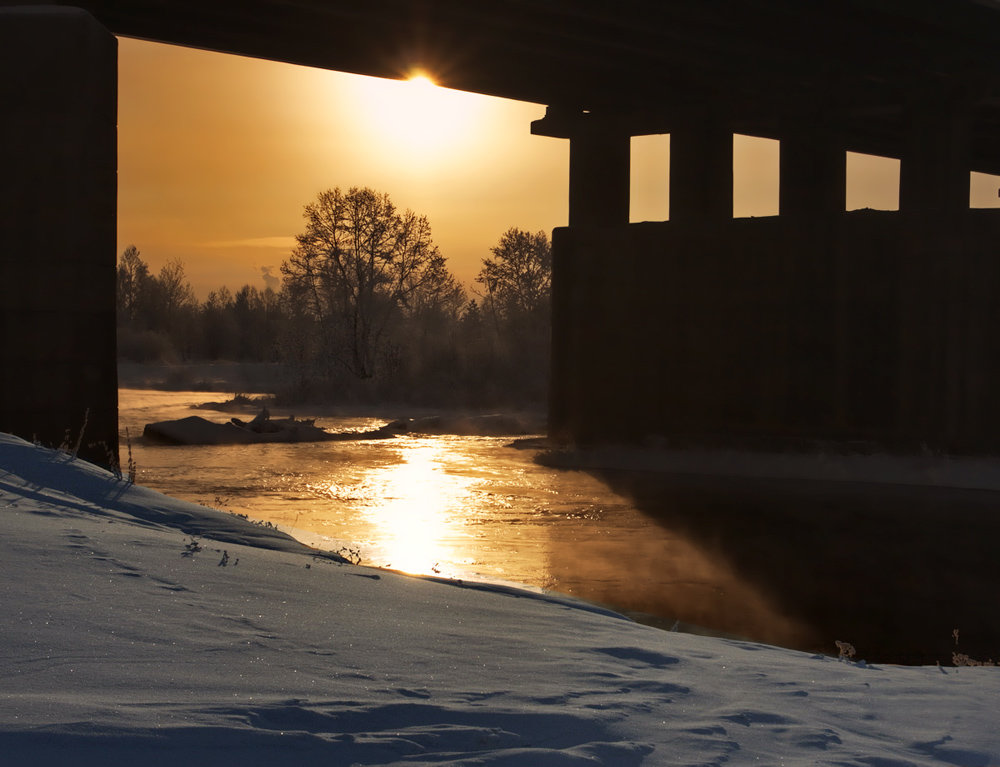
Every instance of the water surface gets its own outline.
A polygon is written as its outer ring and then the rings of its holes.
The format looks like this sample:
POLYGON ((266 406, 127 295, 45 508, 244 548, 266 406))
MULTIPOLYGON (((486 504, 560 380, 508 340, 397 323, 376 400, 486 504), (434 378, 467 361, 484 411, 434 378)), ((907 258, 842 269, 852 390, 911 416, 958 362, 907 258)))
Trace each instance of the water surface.
MULTIPOLYGON (((405 435, 386 440, 290 444, 181 447, 148 445, 134 438, 145 423, 197 414, 223 422, 233 414, 191 409, 192 404, 225 397, 197 392, 165 392, 125 389, 120 392, 122 433, 128 427, 140 483, 177 497, 267 521, 320 548, 347 551, 365 564, 419 574, 499 580, 559 591, 611 606, 662 626, 722 633, 812 651, 836 652, 835 640, 851 641, 868 660, 950 663, 954 628, 962 629, 962 651, 1000 658, 1000 617, 993 607, 1000 582, 1000 562, 991 545, 999 532, 997 494, 885 486, 661 475, 623 471, 588 472, 553 469, 534 462, 535 450, 511 447, 512 437, 431 436, 405 435)), ((293 413, 333 430, 363 430, 378 427, 397 414, 293 413)))

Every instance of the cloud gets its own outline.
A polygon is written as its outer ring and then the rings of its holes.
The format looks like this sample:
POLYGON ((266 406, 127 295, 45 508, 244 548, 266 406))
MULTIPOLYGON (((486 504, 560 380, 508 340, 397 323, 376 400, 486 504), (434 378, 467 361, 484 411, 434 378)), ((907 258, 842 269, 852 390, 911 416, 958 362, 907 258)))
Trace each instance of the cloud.
POLYGON ((276 276, 272 274, 273 267, 269 266, 262 266, 260 269, 262 278, 267 286, 273 290, 277 291, 280 286, 280 279, 276 276))

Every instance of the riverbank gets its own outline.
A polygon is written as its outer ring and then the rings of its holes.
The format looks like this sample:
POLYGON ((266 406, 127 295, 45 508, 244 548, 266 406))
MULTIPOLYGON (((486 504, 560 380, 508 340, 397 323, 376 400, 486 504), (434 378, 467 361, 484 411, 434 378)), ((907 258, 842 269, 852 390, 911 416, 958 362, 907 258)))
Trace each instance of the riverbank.
POLYGON ((1000 691, 1000 669, 873 666, 749 643, 658 631, 558 595, 405 576, 320 559, 281 533, 128 484, 83 462, 0 434, 0 506, 5 533, 0 539, 0 585, 6 617, 0 628, 0 748, 10 763, 40 765, 109 765, 169 765, 434 764, 534 765, 831 764, 987 765, 1000 762, 992 705, 1000 691))
POLYGON ((237 393, 272 393, 283 385, 287 374, 283 366, 277 363, 213 362, 173 363, 141 363, 118 361, 118 388, 150 389, 168 391, 195 391, 237 393))
MULTIPOLYGON (((475 407, 454 403, 421 404, 410 401, 375 400, 346 398, 341 400, 299 401, 286 395, 295 388, 289 382, 288 368, 276 363, 214 362, 171 363, 138 363, 119 361, 118 366, 118 388, 169 392, 196 391, 208 393, 228 393, 233 396, 254 395, 252 399, 266 399, 275 412, 308 411, 317 414, 334 414, 388 419, 422 419, 429 434, 454 431, 450 425, 436 427, 430 422, 434 419, 454 420, 500 414, 516 423, 511 428, 491 428, 487 433, 538 434, 545 431, 547 418, 543 407, 529 404, 494 406, 483 404, 475 407)), ((248 407, 236 408, 245 412, 256 412, 257 407, 248 403, 248 407)), ((223 407, 214 409, 227 410, 228 403, 221 403, 223 407)), ((206 401, 219 397, 206 397, 206 401)))

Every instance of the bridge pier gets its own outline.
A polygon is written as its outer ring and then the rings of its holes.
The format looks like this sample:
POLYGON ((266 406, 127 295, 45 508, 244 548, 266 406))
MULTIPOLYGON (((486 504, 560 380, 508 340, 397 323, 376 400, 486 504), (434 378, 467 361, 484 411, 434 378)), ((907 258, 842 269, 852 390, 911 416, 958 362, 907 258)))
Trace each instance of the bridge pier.
POLYGON ((627 224, 629 220, 630 172, 630 135, 613 125, 604 123, 599 116, 584 115, 579 129, 570 142, 569 183, 569 225, 587 225, 594 226, 627 224))
POLYGON ((670 220, 679 223, 700 223, 709 225, 731 219, 733 214, 732 200, 733 178, 733 131, 722 120, 709 116, 701 116, 682 120, 672 126, 670 132, 670 220))
POLYGON ((618 442, 756 449, 811 449, 831 443, 877 449, 984 453, 1000 451, 1000 405, 991 394, 1000 384, 1000 362, 993 349, 991 330, 1000 324, 1000 309, 991 296, 1000 288, 1000 267, 993 256, 1000 231, 1000 211, 969 211, 969 114, 960 100, 941 95, 910 105, 910 131, 901 159, 900 211, 846 211, 846 140, 834 119, 824 116, 769 123, 781 143, 779 216, 734 220, 732 207, 733 131, 726 121, 683 111, 656 118, 604 115, 605 123, 616 126, 615 141, 596 142, 582 114, 550 113, 531 130, 570 139, 572 157, 599 156, 585 172, 579 158, 572 163, 570 226, 554 231, 551 437, 568 442, 618 442), (671 135, 670 221, 630 225, 621 204, 629 159, 621 147, 630 130, 636 134, 665 131, 671 135))
POLYGON ((970 143, 971 107, 961 95, 929 89, 913 98, 907 108, 906 119, 908 126, 900 164, 899 208, 902 213, 909 215, 917 225, 926 230, 928 223, 960 215, 969 208, 971 158, 970 143))
POLYGON ((73 8, 37 6, 0 8, 0 167, 0 295, 0 429, 51 446, 80 441, 79 455, 102 465, 118 458, 115 297, 117 175, 117 40, 86 12, 73 8))
POLYGON ((834 133, 817 125, 810 125, 783 133, 780 139, 779 186, 779 215, 795 219, 807 223, 844 212, 846 197, 846 154, 843 144, 834 133))
POLYGON ((970 188, 972 108, 964 92, 931 85, 912 95, 906 107, 907 130, 900 163, 899 208, 905 221, 913 264, 901 280, 901 297, 909 308, 910 330, 901 341, 901 349, 907 360, 926 373, 923 377, 900 381, 900 408, 938 440, 949 444, 983 428, 983 414, 976 412, 980 403, 1000 382, 982 372, 985 363, 994 356, 986 338, 996 327, 996 318, 983 300, 968 300, 984 289, 992 293, 997 287, 992 267, 981 252, 967 253, 967 235, 972 225, 969 207, 970 188), (970 264, 966 257, 970 255, 977 257, 970 264))

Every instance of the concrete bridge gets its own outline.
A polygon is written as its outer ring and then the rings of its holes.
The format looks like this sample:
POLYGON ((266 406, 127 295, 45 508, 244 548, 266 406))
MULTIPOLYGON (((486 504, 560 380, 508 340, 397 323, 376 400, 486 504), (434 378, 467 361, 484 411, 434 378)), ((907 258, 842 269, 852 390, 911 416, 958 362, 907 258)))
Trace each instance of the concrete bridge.
POLYGON ((922 445, 949 451, 994 452, 1000 449, 1000 344, 998 340, 1000 210, 969 210, 969 171, 1000 174, 1000 3, 995 0, 629 0, 508 0, 488 4, 453 0, 130 0, 81 0, 73 5, 0 0, 0 340, 0 429, 55 444, 87 423, 82 454, 100 462, 117 449, 115 350, 116 37, 122 35, 369 75, 399 77, 419 66, 452 88, 545 104, 548 112, 531 130, 570 140, 570 226, 555 231, 552 434, 571 441, 660 439, 673 444, 809 445, 817 440, 864 441, 904 449, 922 445), (780 215, 755 219, 732 219, 732 135, 736 133, 780 140, 780 215), (658 132, 671 134, 670 221, 629 225, 629 138, 658 132), (900 162, 899 212, 845 211, 845 151, 896 157, 900 162))

